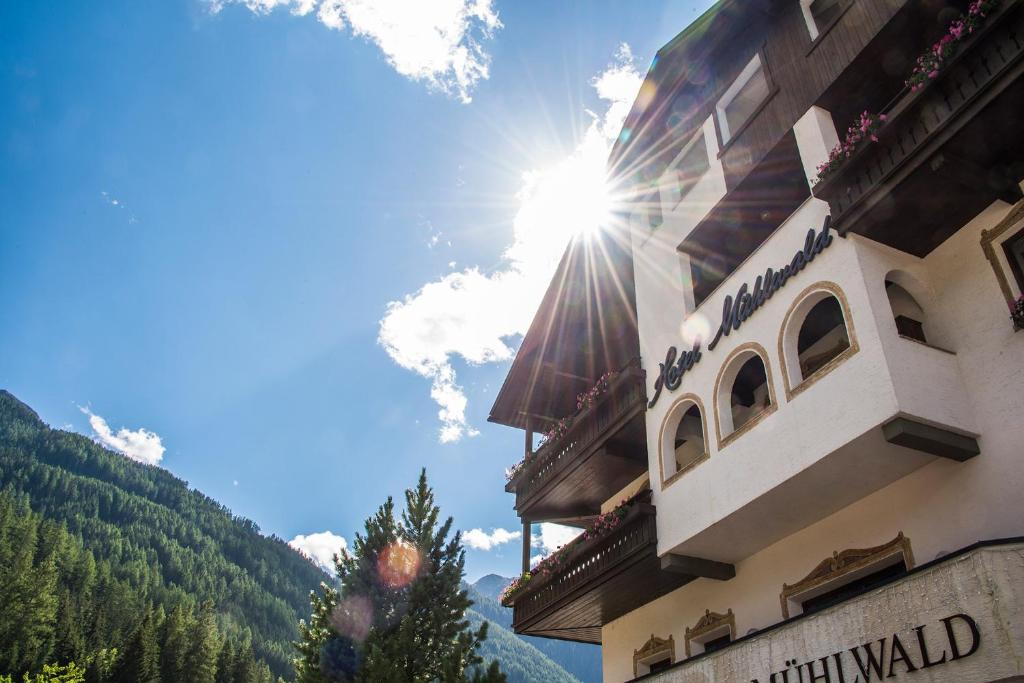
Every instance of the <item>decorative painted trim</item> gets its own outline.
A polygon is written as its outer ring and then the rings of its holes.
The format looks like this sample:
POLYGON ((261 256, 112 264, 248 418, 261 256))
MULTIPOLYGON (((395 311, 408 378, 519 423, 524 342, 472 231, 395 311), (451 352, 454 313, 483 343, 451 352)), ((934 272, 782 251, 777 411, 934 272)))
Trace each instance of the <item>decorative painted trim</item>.
POLYGON ((716 378, 712 400, 715 418, 716 433, 719 451, 752 429, 778 409, 777 399, 768 354, 764 347, 756 342, 747 342, 735 348, 724 360, 716 378), (768 384, 770 405, 739 428, 734 428, 732 432, 723 437, 721 430, 721 417, 719 413, 719 398, 722 379, 726 371, 737 357, 749 349, 761 357, 764 366, 768 384))
POLYGON ((892 556, 901 555, 907 570, 913 569, 914 561, 910 540, 900 531, 892 541, 879 546, 861 549, 849 549, 833 552, 832 556, 823 560, 806 576, 795 584, 783 584, 780 596, 783 618, 790 618, 788 601, 795 596, 800 595, 860 569, 892 556))
POLYGON ((671 663, 675 663, 675 649, 674 638, 671 634, 667 639, 661 639, 652 634, 651 637, 641 648, 634 650, 633 661, 633 667, 634 677, 639 675, 638 668, 642 659, 646 659, 663 654, 668 654, 671 663))
POLYGON ((658 456, 661 490, 665 489, 695 467, 709 459, 710 454, 707 419, 705 408, 703 403, 697 395, 692 393, 687 393, 674 400, 666 413, 659 432, 658 443, 658 456), (683 468, 678 470, 666 479, 664 464, 664 451, 665 435, 669 420, 677 406, 687 402, 695 404, 700 412, 705 449, 704 454, 683 468))
POLYGON ((1013 206, 1009 213, 995 226, 990 230, 982 230, 980 243, 984 254, 992 268, 1001 291, 1008 306, 1012 304, 1016 298, 1013 294, 1009 279, 1006 273, 993 245, 1003 234, 1018 226, 1024 218, 1024 199, 1013 206))
POLYGON ((688 627, 685 630, 685 650, 687 658, 691 657, 691 641, 727 626, 731 640, 735 639, 736 634, 735 615, 730 607, 725 614, 716 613, 706 609, 705 613, 692 628, 688 627))
POLYGON ((802 290, 792 302, 783 319, 778 342, 778 349, 787 403, 795 396, 807 389, 858 352, 860 348, 853 322, 852 314, 847 297, 838 284, 830 281, 819 281, 802 290), (785 352, 785 339, 792 315, 800 304, 809 296, 820 291, 827 291, 839 301, 849 342, 848 347, 824 365, 791 388, 785 352))

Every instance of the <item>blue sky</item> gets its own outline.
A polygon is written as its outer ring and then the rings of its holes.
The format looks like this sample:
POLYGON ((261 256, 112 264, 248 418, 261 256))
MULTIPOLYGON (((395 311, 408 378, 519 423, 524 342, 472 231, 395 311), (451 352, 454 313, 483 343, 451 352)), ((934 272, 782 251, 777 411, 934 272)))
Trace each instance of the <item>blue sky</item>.
POLYGON ((37 409, 47 422, 87 434, 136 457, 153 460, 283 539, 327 531, 348 538, 388 494, 399 496, 425 465, 443 509, 463 529, 481 529, 468 553, 468 575, 518 572, 520 546, 493 529, 518 530, 510 495, 503 492, 504 470, 521 456, 521 432, 486 423, 486 414, 546 279, 592 187, 578 179, 598 175, 603 151, 654 52, 708 6, 708 0, 662 3, 609 2, 559 3, 447 0, 430 4, 355 0, 177 0, 0 4, 0 384, 37 409))

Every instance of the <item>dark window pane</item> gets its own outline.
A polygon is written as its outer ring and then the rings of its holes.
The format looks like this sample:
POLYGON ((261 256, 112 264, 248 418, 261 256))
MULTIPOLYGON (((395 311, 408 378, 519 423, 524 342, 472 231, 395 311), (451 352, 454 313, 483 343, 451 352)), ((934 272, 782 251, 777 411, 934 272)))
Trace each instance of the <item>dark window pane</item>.
POLYGON ((907 570, 902 558, 898 563, 890 565, 816 597, 806 600, 802 604, 803 612, 808 613, 820 610, 843 601, 862 592, 885 584, 905 574, 907 570))
POLYGON ((731 636, 728 634, 717 638, 704 643, 704 652, 707 653, 713 652, 722 648, 729 644, 731 641, 731 636))
POLYGON ((709 168, 709 160, 704 136, 701 132, 676 166, 678 194, 679 201, 686 195, 709 168))
POLYGON ((726 122, 726 130, 729 134, 724 136, 726 140, 731 139, 742 126, 754 113, 769 94, 769 86, 763 66, 759 64, 756 70, 740 88, 738 92, 723 106, 726 122))
POLYGON ((809 7, 812 17, 818 30, 821 31, 827 28, 840 14, 844 5, 844 0, 814 0, 809 7))

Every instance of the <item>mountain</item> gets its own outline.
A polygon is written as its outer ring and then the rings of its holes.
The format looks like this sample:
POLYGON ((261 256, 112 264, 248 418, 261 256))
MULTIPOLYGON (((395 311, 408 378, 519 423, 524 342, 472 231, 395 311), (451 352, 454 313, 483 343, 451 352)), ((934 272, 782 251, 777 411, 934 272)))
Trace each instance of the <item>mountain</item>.
POLYGON ((291 678, 292 641, 298 639, 297 621, 309 614, 309 592, 329 577, 279 538, 263 536, 254 522, 238 516, 162 468, 142 464, 105 449, 84 436, 49 428, 38 415, 8 392, 0 390, 0 595, 5 603, 20 595, 33 595, 23 606, 35 616, 32 620, 7 603, 0 608, 0 655, 21 652, 19 662, 4 662, 16 674, 47 661, 99 661, 112 648, 141 653, 152 652, 163 637, 176 645, 159 648, 164 653, 180 650, 181 661, 146 665, 214 667, 223 659, 239 674, 230 680, 261 680, 272 675, 291 678), (266 675, 251 672, 265 664, 266 675), (5 642, 19 644, 4 650, 5 642))
POLYGON ((502 606, 499 601, 500 594, 512 579, 493 574, 483 577, 469 587, 470 597, 475 603, 471 610, 480 618, 491 622, 489 639, 482 649, 486 658, 498 657, 504 671, 508 673, 510 683, 521 681, 576 680, 582 683, 602 683, 601 651, 599 646, 544 638, 515 635, 512 630, 512 609, 502 606), (542 661, 551 661, 567 674, 568 678, 544 677, 535 677, 528 675, 524 678, 516 678, 517 665, 524 658, 535 658, 539 655, 542 661), (521 645, 492 655, 488 650, 491 640, 499 641, 496 635, 501 632, 501 643, 510 638, 518 640, 521 645))

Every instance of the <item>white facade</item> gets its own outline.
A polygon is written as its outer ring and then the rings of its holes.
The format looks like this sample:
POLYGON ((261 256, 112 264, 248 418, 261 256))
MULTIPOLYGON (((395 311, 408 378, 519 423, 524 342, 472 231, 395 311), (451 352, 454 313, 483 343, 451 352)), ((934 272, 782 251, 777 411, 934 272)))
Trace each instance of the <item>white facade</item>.
MULTIPOLYGON (((725 581, 700 578, 603 626, 604 680, 617 682, 634 678, 634 655, 652 636, 675 641, 675 661, 682 660, 686 635, 709 611, 734 615, 733 639, 783 622, 782 585, 797 583, 835 551, 880 546, 904 534, 919 565, 981 540, 1020 536, 1024 530, 1024 422, 1024 334, 1014 333, 995 271, 982 248, 982 233, 1021 214, 1005 237, 1024 227, 1024 212, 998 200, 922 260, 855 234, 843 239, 833 232, 830 243, 713 349, 706 348, 722 320, 723 300, 770 269, 782 269, 803 246, 809 229, 820 230, 830 207, 811 196, 700 305, 694 307, 686 258, 675 249, 726 191, 712 120, 703 126, 711 166, 679 203, 668 188, 662 192, 664 223, 652 230, 639 218, 631 226, 641 355, 651 397, 669 346, 685 351, 700 339, 700 355, 673 392, 665 389, 646 415, 650 483, 657 512, 658 555, 674 554, 735 565, 735 578, 725 581), (819 372, 802 381, 796 350, 798 327, 811 302, 833 295, 841 302, 850 346, 819 372), (962 462, 888 442, 881 427, 901 417, 977 441, 981 454, 962 462), (766 365, 771 408, 733 434, 728 394, 739 363, 756 352, 766 365), (701 407, 707 455, 673 477, 675 422, 691 401, 701 407), (897 283, 921 306, 928 345, 898 334, 893 309, 907 304, 896 295, 892 305, 885 281, 897 283)), ((827 622, 835 607, 659 675, 658 681, 766 680, 792 657, 819 656, 948 615, 908 607, 907 588, 892 588, 908 609, 893 626, 880 617, 827 622)), ((1024 673, 1020 628, 1006 633, 989 604, 981 627, 984 644, 971 660, 930 668, 921 681, 988 681, 1024 673)), ((814 108, 793 128, 808 180, 838 138, 827 113, 814 108)), ((1019 601, 1021 555, 1018 548, 1006 562, 1017 572, 1011 579, 993 577, 1019 601)), ((926 571, 893 584, 915 581, 925 603, 931 596, 926 571)), ((864 596, 839 606, 855 613, 864 596)), ((799 600, 786 606, 799 615, 799 600)))

